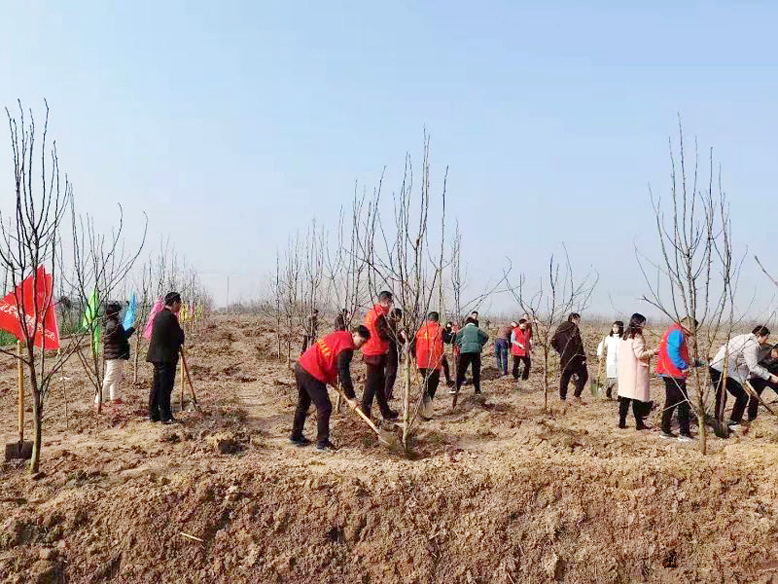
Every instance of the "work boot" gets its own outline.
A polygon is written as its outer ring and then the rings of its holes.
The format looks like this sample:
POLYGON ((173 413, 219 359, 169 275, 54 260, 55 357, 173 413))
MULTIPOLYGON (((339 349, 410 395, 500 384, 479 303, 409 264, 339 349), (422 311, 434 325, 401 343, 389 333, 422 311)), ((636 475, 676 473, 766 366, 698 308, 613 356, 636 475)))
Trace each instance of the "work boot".
POLYGON ((399 415, 399 413, 395 411, 390 409, 387 414, 386 416, 383 416, 385 420, 392 421, 398 419, 399 415))
POLYGON ((297 436, 293 435, 290 438, 290 442, 294 444, 299 447, 307 446, 311 444, 311 440, 308 439, 302 435, 297 436))
POLYGON ((179 423, 179 420, 178 420, 172 416, 171 417, 164 420, 162 420, 162 424, 167 425, 175 424, 179 423))
POLYGON ((316 450, 320 452, 333 452, 337 450, 337 447, 328 440, 325 442, 316 442, 316 450))

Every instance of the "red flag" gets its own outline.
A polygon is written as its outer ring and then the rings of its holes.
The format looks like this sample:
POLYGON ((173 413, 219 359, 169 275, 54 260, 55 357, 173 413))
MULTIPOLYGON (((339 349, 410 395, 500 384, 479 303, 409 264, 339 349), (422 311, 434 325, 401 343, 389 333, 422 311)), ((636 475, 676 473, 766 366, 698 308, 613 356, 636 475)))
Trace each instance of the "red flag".
POLYGON ((10 293, 0 300, 0 329, 9 332, 21 340, 25 340, 25 335, 21 327, 19 315, 23 314, 29 336, 34 336, 34 346, 49 350, 58 349, 60 345, 59 333, 53 299, 53 285, 51 275, 47 274, 43 266, 38 266, 35 279, 32 275, 27 278, 10 293), (36 307, 40 314, 36 317, 36 307), (37 330, 34 330, 37 322, 37 330))

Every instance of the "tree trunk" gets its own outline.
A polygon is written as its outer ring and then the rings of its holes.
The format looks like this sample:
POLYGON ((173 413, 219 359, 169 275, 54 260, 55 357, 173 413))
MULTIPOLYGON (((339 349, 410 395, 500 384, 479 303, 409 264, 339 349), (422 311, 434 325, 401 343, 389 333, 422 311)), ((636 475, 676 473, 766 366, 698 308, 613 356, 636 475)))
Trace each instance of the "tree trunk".
POLYGON ((139 358, 140 348, 142 335, 138 330, 136 340, 136 345, 134 359, 133 383, 135 386, 138 382, 138 372, 139 358))
POLYGON ((411 358, 406 356, 405 365, 403 407, 403 444, 406 449, 408 448, 410 412, 410 397, 411 375, 411 358))
POLYGON ((544 411, 548 411, 548 391, 549 387, 548 376, 548 353, 547 349, 544 349, 543 379, 544 391, 544 411))
POLYGON ((41 396, 39 391, 33 387, 32 391, 33 395, 33 445, 32 454, 30 462, 30 473, 36 473, 39 471, 40 457, 42 445, 42 429, 43 409, 41 401, 41 396))

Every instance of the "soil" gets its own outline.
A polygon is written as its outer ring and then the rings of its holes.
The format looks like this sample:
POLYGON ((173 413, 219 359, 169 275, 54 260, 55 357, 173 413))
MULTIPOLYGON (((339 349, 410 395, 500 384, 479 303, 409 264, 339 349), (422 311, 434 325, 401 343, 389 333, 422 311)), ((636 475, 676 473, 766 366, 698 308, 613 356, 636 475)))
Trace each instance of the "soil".
MULTIPOLYGON (((47 397, 41 470, 32 477, 23 462, 5 462, 0 471, 0 582, 285 582, 517 583, 522 582, 778 582, 778 421, 765 412, 743 432, 726 441, 710 437, 708 456, 700 455, 697 444, 663 440, 658 434, 659 408, 650 416, 654 431, 617 428, 617 402, 593 398, 587 388, 583 404, 561 404, 555 395, 549 395, 550 411, 544 411, 538 363, 528 383, 497 376, 492 355, 484 353, 485 379, 480 397, 467 385, 454 412, 445 388, 439 389, 433 421, 420 424, 408 454, 388 451, 350 411, 332 415, 332 440, 341 447, 333 454, 292 446, 287 440, 297 394, 291 370, 276 358, 273 324, 258 317, 222 316, 188 335, 188 357, 201 411, 175 412, 182 423, 166 427, 146 420, 150 367, 143 362, 135 385, 129 363, 124 406, 98 416, 91 409, 92 390, 77 361, 70 362, 47 397)), ((16 440, 15 365, 10 357, 0 355, 0 431, 5 442, 16 440)), ((310 414, 305 433, 313 437, 316 417, 310 414)), ((657 385, 653 395, 660 404, 664 394, 657 385)))

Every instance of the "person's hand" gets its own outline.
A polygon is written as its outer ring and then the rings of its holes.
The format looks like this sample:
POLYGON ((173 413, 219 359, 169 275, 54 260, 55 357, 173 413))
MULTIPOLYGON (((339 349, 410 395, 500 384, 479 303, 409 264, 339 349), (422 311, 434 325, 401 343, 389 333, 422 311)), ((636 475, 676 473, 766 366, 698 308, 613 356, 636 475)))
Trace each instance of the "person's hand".
POLYGON ((777 376, 773 374, 770 378, 770 381, 775 384, 776 383, 778 383, 778 376, 777 376))
POLYGON ((345 400, 351 409, 357 409, 358 405, 356 399, 351 399, 345 396, 345 400))

